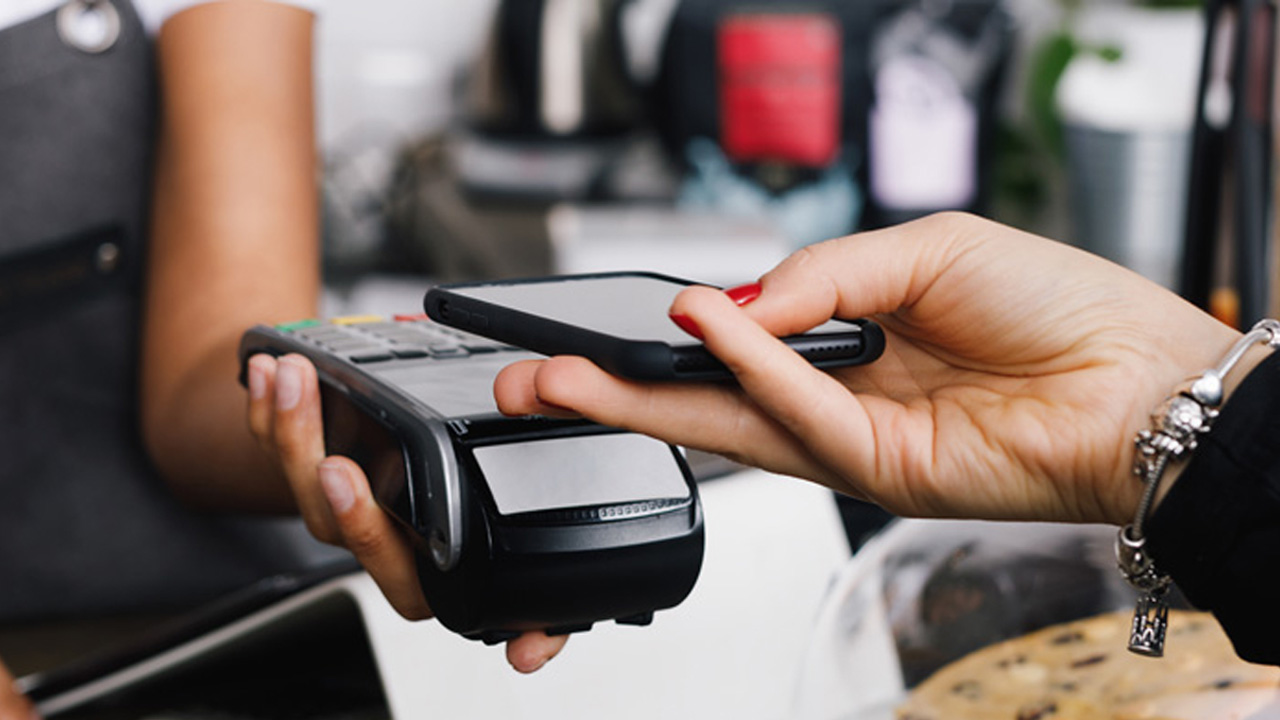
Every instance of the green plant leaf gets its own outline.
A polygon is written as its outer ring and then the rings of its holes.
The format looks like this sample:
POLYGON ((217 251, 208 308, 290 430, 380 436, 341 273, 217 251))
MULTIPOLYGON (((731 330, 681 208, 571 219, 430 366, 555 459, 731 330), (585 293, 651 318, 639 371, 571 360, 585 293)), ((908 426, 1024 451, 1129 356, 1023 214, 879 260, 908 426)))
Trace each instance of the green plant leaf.
POLYGON ((1058 84, 1069 63, 1080 49, 1079 43, 1069 33, 1059 32, 1046 37, 1033 54, 1029 70, 1027 95, 1028 111, 1034 131, 1057 158, 1063 158, 1064 148, 1062 124, 1055 105, 1055 95, 1058 84))

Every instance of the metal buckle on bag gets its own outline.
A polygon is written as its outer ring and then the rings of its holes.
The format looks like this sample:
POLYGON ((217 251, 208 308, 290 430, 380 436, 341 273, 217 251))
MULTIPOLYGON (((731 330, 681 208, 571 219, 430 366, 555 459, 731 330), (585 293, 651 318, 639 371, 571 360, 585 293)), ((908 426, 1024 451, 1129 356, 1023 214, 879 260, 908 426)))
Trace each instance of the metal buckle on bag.
POLYGON ((57 12, 56 23, 58 35, 65 44, 86 53, 99 54, 113 47, 119 38, 121 30, 121 23, 119 13, 110 0, 70 0, 57 12))

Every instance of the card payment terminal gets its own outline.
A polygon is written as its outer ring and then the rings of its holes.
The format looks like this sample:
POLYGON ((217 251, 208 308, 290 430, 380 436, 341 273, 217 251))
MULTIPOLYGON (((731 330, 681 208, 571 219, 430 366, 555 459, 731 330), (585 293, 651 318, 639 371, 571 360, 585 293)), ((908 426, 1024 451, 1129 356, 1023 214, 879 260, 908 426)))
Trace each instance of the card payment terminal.
POLYGON ((492 382, 501 367, 532 354, 412 315, 392 319, 362 317, 255 327, 244 334, 239 351, 242 371, 249 357, 256 353, 305 355, 316 367, 320 380, 327 453, 348 455, 365 470, 377 501, 403 526, 415 544, 419 578, 431 608, 447 629, 494 644, 533 628, 559 635, 588 629, 598 620, 647 625, 655 611, 675 606, 689 594, 701 567, 704 525, 696 487, 682 453, 663 442, 586 421, 500 415, 492 398, 492 382))

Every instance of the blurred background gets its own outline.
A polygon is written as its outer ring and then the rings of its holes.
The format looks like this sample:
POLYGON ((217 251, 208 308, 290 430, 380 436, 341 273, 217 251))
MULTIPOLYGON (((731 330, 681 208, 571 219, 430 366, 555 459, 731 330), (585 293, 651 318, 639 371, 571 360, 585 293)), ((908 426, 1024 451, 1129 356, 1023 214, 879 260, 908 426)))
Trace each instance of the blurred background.
POLYGON ((383 302, 417 302, 422 282, 640 268, 726 285, 750 280, 803 244, 951 208, 972 211, 1108 255, 1169 286, 1176 285, 1204 22, 1198 2, 1117 0, 865 0, 860 2, 760 0, 371 0, 324 5, 318 27, 319 110, 324 166, 326 267, 333 310, 383 302), (369 291, 376 287, 410 286, 392 301, 369 291))

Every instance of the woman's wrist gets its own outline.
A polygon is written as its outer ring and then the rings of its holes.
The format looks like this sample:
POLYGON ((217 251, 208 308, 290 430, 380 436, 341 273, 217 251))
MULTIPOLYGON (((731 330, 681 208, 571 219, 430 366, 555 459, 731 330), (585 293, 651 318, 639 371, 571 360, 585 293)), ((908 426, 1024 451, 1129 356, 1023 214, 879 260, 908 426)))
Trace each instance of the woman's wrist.
MULTIPOLYGON (((1229 402, 1231 397, 1244 380, 1273 350, 1265 345, 1253 345, 1248 349, 1228 375, 1223 378, 1223 397, 1222 406, 1229 402)), ((1166 469, 1162 481, 1153 498, 1150 512, 1155 512, 1184 472, 1189 463, 1190 457, 1183 457, 1166 469)))
POLYGON ((1141 477, 1144 489, 1132 521, 1118 531, 1115 547, 1118 570, 1139 593, 1129 643, 1129 650, 1142 655, 1160 657, 1163 653, 1168 613, 1167 593, 1172 581, 1169 569, 1156 562, 1148 546, 1147 529, 1158 492, 1163 489, 1166 495, 1172 483, 1166 476, 1172 464, 1187 461, 1202 443, 1202 439, 1214 427, 1227 396, 1229 385, 1233 389, 1261 362, 1254 350, 1264 344, 1268 350, 1280 345, 1280 321, 1263 319, 1237 340, 1216 364, 1189 381, 1183 383, 1153 411, 1151 427, 1138 433, 1135 443, 1134 473, 1141 477), (1247 355, 1250 364, 1240 367, 1247 355))
POLYGON ((1157 511, 1151 514, 1146 528, 1147 546, 1158 567, 1171 578, 1193 606, 1212 611, 1226 630, 1241 657, 1252 662, 1279 662, 1275 633, 1259 632, 1260 609, 1278 606, 1277 584, 1266 582, 1267 570, 1280 564, 1280 469, 1280 446, 1273 440, 1280 435, 1280 413, 1275 412, 1275 398, 1280 397, 1280 356, 1273 353, 1254 364, 1254 354, 1239 374, 1238 387, 1174 486, 1157 511))

